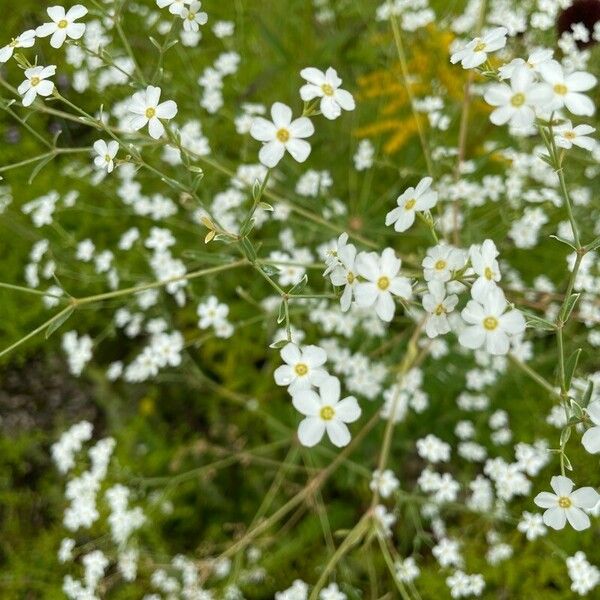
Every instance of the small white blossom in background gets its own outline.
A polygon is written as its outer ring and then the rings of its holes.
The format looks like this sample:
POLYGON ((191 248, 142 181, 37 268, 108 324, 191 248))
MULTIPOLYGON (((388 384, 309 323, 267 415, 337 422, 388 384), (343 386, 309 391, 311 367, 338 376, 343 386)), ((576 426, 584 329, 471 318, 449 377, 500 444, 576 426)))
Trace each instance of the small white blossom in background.
POLYGON ((370 484, 370 489, 374 492, 376 491, 383 498, 388 498, 399 488, 400 482, 394 474, 392 470, 387 469, 382 472, 376 470, 373 472, 370 484))
POLYGON ((585 553, 579 551, 573 556, 567 558, 566 563, 569 576, 572 582, 571 589, 575 592, 582 596, 586 595, 600 583, 600 569, 594 565, 590 564, 587 560, 585 553))
POLYGON ((36 36, 40 38, 51 36, 50 45, 54 48, 60 48, 64 43, 67 38, 78 40, 83 37, 86 28, 85 24, 74 22, 88 14, 88 9, 80 4, 72 6, 66 13, 63 6, 52 6, 47 8, 47 13, 51 20, 51 22, 43 24, 36 29, 36 36))

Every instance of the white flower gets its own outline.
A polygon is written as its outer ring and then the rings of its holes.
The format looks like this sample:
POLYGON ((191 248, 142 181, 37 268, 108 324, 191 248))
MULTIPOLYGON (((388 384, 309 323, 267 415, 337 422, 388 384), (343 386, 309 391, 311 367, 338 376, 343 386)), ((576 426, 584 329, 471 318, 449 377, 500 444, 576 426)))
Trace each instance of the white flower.
POLYGON ((344 290, 340 299, 340 304, 342 311, 346 312, 350 307, 352 300, 354 289, 358 281, 356 266, 356 247, 352 244, 347 244, 347 234, 342 234, 339 239, 336 254, 338 264, 333 269, 330 274, 331 281, 334 286, 344 286, 344 290), (346 238, 342 239, 343 235, 346 238))
POLYGON ((454 53, 451 57, 451 62, 454 64, 460 61, 463 68, 468 69, 477 67, 486 62, 488 53, 501 49, 506 45, 506 38, 508 31, 505 27, 499 27, 492 30, 483 37, 478 37, 469 42, 464 48, 454 53))
POLYGON ((197 308, 197 314, 199 317, 198 327, 202 329, 206 329, 212 326, 216 327, 226 321, 229 312, 229 308, 225 303, 220 303, 215 295, 208 297, 206 301, 200 304, 197 308))
POLYGON ((415 212, 429 210, 437 203, 438 193, 430 189, 432 181, 432 177, 425 177, 417 184, 416 188, 410 187, 401 195, 397 199, 398 206, 389 212, 386 216, 385 224, 389 226, 394 222, 394 229, 398 232, 403 232, 410 228, 415 221, 415 212))
POLYGON ((67 37, 76 40, 80 39, 84 34, 86 26, 82 23, 75 23, 76 20, 82 18, 88 13, 88 9, 84 5, 77 4, 72 7, 65 13, 64 7, 60 6, 52 6, 47 8, 47 13, 52 22, 43 24, 36 29, 36 33, 37 37, 44 37, 51 36, 50 45, 54 48, 61 48, 67 37))
POLYGON ((370 488, 373 492, 377 491, 382 498, 388 498, 399 488, 400 482, 394 474, 392 470, 388 469, 382 472, 378 470, 373 471, 370 488))
POLYGON ((46 79, 52 76, 56 73, 56 66, 51 65, 46 67, 39 66, 30 68, 25 71, 26 80, 22 82, 18 88, 18 92, 23 98, 22 102, 25 107, 30 106, 34 101, 38 95, 45 97, 50 96, 54 90, 54 83, 46 79))
POLYGON ((539 69, 543 79, 547 82, 551 97, 551 110, 558 110, 564 107, 575 115, 593 116, 595 110, 594 102, 588 97, 581 93, 589 90, 596 85, 598 79, 589 73, 578 71, 565 75, 563 68, 557 61, 553 60, 540 65, 539 69))
POLYGON ((473 296, 480 295, 492 290, 497 286, 495 282, 500 281, 501 277, 499 265, 496 259, 499 253, 493 241, 487 238, 480 246, 475 245, 471 247, 469 252, 472 266, 474 271, 480 277, 473 283, 472 292, 473 296))
POLYGON ((255 139, 264 143, 259 153, 259 159, 262 164, 270 168, 275 167, 283 157, 286 149, 297 162, 303 163, 308 157, 311 151, 311 145, 303 139, 311 136, 314 132, 314 127, 311 121, 305 116, 292 121, 292 109, 279 101, 272 105, 271 112, 272 122, 262 117, 256 117, 253 121, 250 131, 251 136, 255 139))
POLYGON ((325 363, 327 359, 327 353, 321 348, 314 345, 310 345, 299 347, 293 343, 289 343, 281 349, 281 357, 286 364, 282 365, 275 370, 274 374, 275 382, 281 386, 288 386, 289 393, 293 394, 298 391, 308 389, 313 385, 320 385, 327 376, 327 372, 322 367, 325 363))
POLYGON ((527 539, 531 541, 546 534, 547 530, 543 523, 543 519, 541 515, 524 511, 521 520, 518 524, 517 528, 526 535, 527 539))
POLYGON ((199 26, 207 23, 208 19, 207 13, 200 11, 201 6, 201 2, 197 0, 193 0, 189 5, 182 8, 180 15, 183 20, 183 29, 186 31, 191 31, 196 32, 199 30, 199 26))
POLYGON ((340 381, 335 377, 328 376, 321 381, 319 388, 319 392, 309 389, 300 390, 293 394, 292 401, 295 408, 306 417, 300 424, 298 430, 298 439, 305 446, 311 447, 317 444, 326 432, 334 445, 338 447, 346 446, 350 442, 351 436, 346 423, 352 423, 360 418, 361 410, 355 397, 350 396, 340 400, 340 381))
POLYGON ((356 302, 360 307, 365 308, 375 305, 375 310, 378 316, 384 321, 391 321, 395 312, 395 305, 392 295, 408 300, 412 295, 412 289, 409 279, 398 275, 401 265, 401 260, 397 258, 392 248, 386 248, 380 256, 374 252, 359 254, 356 263, 356 268, 359 275, 367 281, 361 281, 355 286, 354 293, 356 302))
POLYGON ((426 281, 430 281, 434 280, 442 282, 446 282, 450 280, 454 271, 461 269, 464 265, 465 261, 465 256, 463 251, 454 248, 445 244, 440 244, 429 249, 425 258, 423 259, 422 264, 424 271, 424 277, 426 281))
POLYGON ((486 91, 484 97, 487 103, 498 108, 491 113, 490 120, 496 125, 503 125, 508 123, 517 129, 526 129, 532 126, 536 115, 536 109, 543 109, 550 102, 552 95, 546 84, 535 83, 535 76, 531 69, 525 66, 518 66, 514 71, 509 84, 502 83, 490 85, 486 91))
POLYGON ((165 129, 160 119, 168 120, 174 118, 177 113, 177 104, 171 100, 159 104, 161 93, 161 88, 152 86, 148 86, 145 91, 137 92, 132 97, 128 107, 129 112, 134 114, 130 121, 130 125, 132 129, 137 131, 148 125, 149 133, 152 138, 159 139, 164 133, 165 129))
POLYGON ((541 492, 535 497, 534 501, 537 506, 547 509, 543 515, 543 520, 546 525, 554 529, 563 529, 567 520, 577 532, 590 527, 590 520, 588 516, 582 509, 592 509, 600 499, 600 495, 591 487, 584 487, 573 491, 573 481, 565 476, 554 476, 551 480, 551 487, 555 493, 541 492))
POLYGON ((338 118, 343 110, 351 111, 355 109, 355 102, 352 95, 348 91, 340 89, 342 81, 338 76, 336 70, 329 67, 325 73, 315 68, 310 67, 302 70, 300 74, 308 83, 303 86, 300 90, 300 95, 303 101, 308 102, 316 98, 321 98, 320 107, 321 112, 327 119, 332 120, 338 118))
POLYGON ((553 59, 553 50, 549 49, 542 48, 535 50, 531 53, 526 61, 521 58, 514 59, 509 63, 500 67, 499 70, 499 74, 502 79, 507 79, 511 78, 516 68, 524 65, 536 72, 539 72, 539 66, 553 59))
POLYGON ((27 30, 15 38, 8 44, 0 49, 0 63, 5 63, 12 57, 13 53, 16 48, 29 48, 33 46, 35 42, 36 34, 35 30, 27 30))
POLYGON ((119 149, 119 145, 117 141, 112 140, 107 143, 103 140, 98 140, 94 143, 93 148, 97 155, 94 160, 95 165, 99 168, 106 169, 109 174, 114 170, 114 159, 119 149))
POLYGON ((161 8, 169 7, 169 13, 176 15, 180 15, 186 5, 190 4, 191 0, 156 0, 157 6, 161 8))
POLYGON ((587 430, 582 437, 582 443, 584 447, 589 453, 594 454, 600 453, 600 400, 595 400, 587 406, 586 411, 594 426, 587 430))
POLYGON ((469 301, 461 314, 468 325, 459 335, 459 344, 471 349, 485 348, 488 353, 498 355, 507 354, 510 344, 510 337, 521 335, 525 329, 525 320, 522 314, 516 309, 509 310, 505 313, 508 304, 501 289, 497 287, 469 301))
POLYGON ((322 589, 319 595, 319 600, 347 600, 347 595, 339 589, 338 583, 332 582, 334 583, 329 584, 326 588, 322 589))
POLYGON ((555 142, 558 147, 569 149, 574 145, 580 147, 589 151, 593 151, 596 145, 596 141, 592 138, 587 136, 597 130, 586 124, 581 124, 573 127, 571 121, 567 121, 553 128, 555 142))
POLYGON ((441 281, 431 280, 428 285, 429 292, 423 296, 422 303, 424 308, 429 314, 425 327, 428 337, 432 338, 449 332, 451 328, 448 320, 447 315, 453 311, 458 302, 458 298, 455 294, 447 295, 444 284, 441 281))

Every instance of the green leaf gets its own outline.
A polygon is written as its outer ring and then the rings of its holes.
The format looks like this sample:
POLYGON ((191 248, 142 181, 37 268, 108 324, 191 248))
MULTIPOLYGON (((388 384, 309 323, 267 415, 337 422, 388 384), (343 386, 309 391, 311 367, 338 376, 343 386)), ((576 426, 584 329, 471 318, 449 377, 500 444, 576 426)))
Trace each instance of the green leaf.
POLYGON ((578 348, 577 350, 572 353, 570 357, 569 357, 565 366, 565 380, 566 390, 570 389, 572 379, 577 366, 582 349, 578 348))
POLYGON ((565 238, 555 235, 550 235, 549 237, 558 241, 568 246, 574 250, 577 250, 576 246, 570 241, 565 238))
POLYGON ((526 324, 528 327, 532 327, 539 330, 552 331, 556 330, 556 325, 553 323, 531 312, 524 310, 520 311, 525 315, 526 320, 526 324))
POLYGON ((33 181, 46 165, 50 163, 54 158, 54 153, 39 162, 35 167, 32 172, 27 183, 31 184, 33 181))
POLYGON ((257 255, 253 245, 247 238, 242 238, 241 243, 242 249, 247 259, 252 263, 256 262, 257 255))
POLYGON ((240 229, 239 234, 241 237, 245 237, 251 232, 254 227, 255 223, 255 218, 251 218, 244 221, 240 229))
POLYGON ((575 293, 570 296, 565 304, 563 311, 563 323, 566 323, 569 319, 572 312, 575 306, 581 295, 580 293, 575 293))
POLYGON ((589 244, 586 247, 586 251, 589 252, 596 250, 600 245, 600 236, 599 236, 589 244))
POLYGON ((278 316, 277 321, 277 323, 280 324, 285 320, 285 302, 283 301, 280 303, 278 316))
POLYGON ((273 276, 279 274, 280 270, 276 267, 272 265, 263 265, 261 268, 264 273, 269 276, 273 276))
POLYGON ((68 320, 75 310, 75 306, 71 306, 62 314, 60 314, 60 317, 55 320, 50 324, 46 330, 45 335, 46 340, 59 328, 68 320))
POLYGON ((289 343, 288 340, 284 339, 275 342, 271 344, 270 345, 269 347, 273 349, 278 349, 282 348, 289 343))
POLYGON ((572 465, 570 461, 566 455, 563 455, 563 458, 566 469, 570 471, 573 471, 573 469, 572 465))
POLYGON ((258 203, 258 207, 264 210, 271 212, 275 211, 274 210, 273 206, 266 202, 262 201, 258 203))
POLYGON ((563 447, 566 445, 571 435, 571 426, 564 428, 561 433, 560 440, 560 446, 563 447))
POLYGON ((589 404, 589 403, 591 399, 594 386, 593 382, 589 381, 588 385, 582 397, 582 401, 581 402, 584 408, 585 407, 589 404))
POLYGON ((304 274, 300 281, 291 288, 288 293, 291 295, 295 293, 298 293, 302 291, 305 287, 308 281, 308 275, 304 274))

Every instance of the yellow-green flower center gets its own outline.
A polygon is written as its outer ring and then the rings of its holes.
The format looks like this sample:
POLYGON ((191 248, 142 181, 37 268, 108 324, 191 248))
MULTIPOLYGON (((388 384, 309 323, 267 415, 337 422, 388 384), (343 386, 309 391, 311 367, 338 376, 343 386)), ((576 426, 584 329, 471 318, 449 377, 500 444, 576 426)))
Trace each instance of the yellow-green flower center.
POLYGON ((434 266, 436 270, 442 270, 446 268, 447 264, 447 263, 445 260, 441 259, 437 261, 434 266))
POLYGON ((444 304, 439 304, 436 308, 434 312, 435 312, 435 315, 440 316, 446 313, 446 311, 443 305, 444 304))
POLYGON ((491 268, 490 267, 486 267, 484 271, 484 274, 485 278, 491 281, 493 278, 493 272, 491 268))
POLYGON ((297 363, 294 368, 295 371, 298 376, 305 376, 308 372, 308 366, 304 363, 297 363))
POLYGON ((390 281, 388 277, 384 276, 383 276, 378 279, 377 284, 378 288, 383 291, 387 290, 390 284, 390 281))
POLYGON ((30 82, 33 87, 37 86, 40 82, 41 80, 40 78, 36 76, 31 78, 30 82))
POLYGON ((556 84, 553 89, 556 94, 564 96, 568 93, 568 87, 563 84, 556 84))
POLYGON ((572 505, 572 500, 568 497, 563 496, 559 498, 558 503, 560 507, 566 509, 571 507, 572 505))
POLYGON ((519 92, 513 95, 510 102, 511 102, 512 106, 517 107, 521 107, 525 102, 525 96, 524 94, 519 92))
POLYGON ((334 409, 330 406, 323 406, 320 411, 320 418, 326 421, 332 420, 335 414, 335 413, 334 409))
POLYGON ((67 20, 63 19, 59 21, 57 25, 60 29, 65 29, 68 25, 68 24, 67 20))
POLYGON ((321 88, 323 92, 326 96, 333 96, 334 92, 334 91, 333 87, 329 84, 326 83, 321 86, 321 88))
POLYGON ((282 128, 277 131, 276 136, 279 141, 283 143, 284 143, 288 142, 290 138, 290 134, 288 130, 284 128, 282 128))
POLYGON ((404 206, 405 210, 411 210, 416 204, 416 199, 412 198, 407 201, 404 206))
POLYGON ((156 112, 155 108, 151 107, 150 107, 146 109, 145 114, 145 115, 147 119, 151 119, 155 117, 156 113, 156 112))
POLYGON ((498 319, 492 316, 487 316, 483 321, 483 325, 486 330, 491 331, 495 330, 498 326, 498 319))
POLYGON ((355 280, 355 274, 349 271, 346 277, 348 284, 352 284, 355 280))
POLYGON ((474 48, 475 53, 476 52, 481 52, 485 50, 486 46, 486 44, 481 40, 480 39, 474 48))

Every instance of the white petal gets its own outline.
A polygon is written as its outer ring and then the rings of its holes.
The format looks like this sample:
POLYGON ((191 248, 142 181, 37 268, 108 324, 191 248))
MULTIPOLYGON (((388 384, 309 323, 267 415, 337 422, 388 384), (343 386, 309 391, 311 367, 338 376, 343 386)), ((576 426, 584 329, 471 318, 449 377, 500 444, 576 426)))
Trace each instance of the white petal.
POLYGON ((593 487, 583 487, 571 492, 570 498, 575 506, 586 509, 593 509, 600 500, 600 496, 593 487))
POLYGON ((262 117, 255 117, 252 122, 250 133, 253 138, 259 141, 267 142, 275 139, 277 131, 277 129, 273 123, 262 117))
POLYGON ((550 484, 555 493, 559 496, 569 496, 573 488, 573 481, 565 476, 560 475, 558 476, 553 476, 551 480, 550 484))
POLYGON ((163 125, 158 118, 155 117, 149 120, 149 132, 150 136, 154 139, 159 139, 163 135, 165 130, 163 125))
POLYGON ((570 524, 576 531, 580 531, 586 529, 590 527, 590 520, 588 516, 583 511, 575 507, 571 507, 565 510, 567 520, 570 524))
POLYGON ((325 422, 319 418, 313 417, 307 417, 299 424, 298 431, 298 438, 301 444, 307 447, 315 446, 322 438, 325 431, 325 422))
POLYGON ((156 114, 158 118, 163 119, 171 119, 175 117, 178 111, 177 105, 174 101, 170 100, 162 103, 157 106, 156 110, 156 114))
POLYGON ((318 394, 312 390, 308 389, 297 392, 293 395, 292 400, 293 406, 303 415, 311 417, 318 417, 322 405, 318 394))
POLYGON ((265 166, 269 168, 275 167, 283 157, 285 152, 285 146, 278 141, 270 141, 263 146, 259 152, 259 161, 265 166))
POLYGON ((292 343, 287 343, 281 350, 280 355, 283 361, 289 365, 294 365, 300 362, 302 358, 302 354, 300 350, 297 345, 292 343))
POLYGON ((361 409, 355 397, 351 396, 339 402, 335 407, 335 415, 344 422, 348 423, 353 422, 359 419, 361 414, 361 409))
POLYGON ((536 505, 542 508, 549 508, 556 507, 558 503, 558 498, 556 495, 549 492, 541 492, 533 499, 536 505))
POLYGON ((325 425, 328 435, 332 443, 337 447, 344 447, 350 442, 351 438, 350 432, 347 426, 343 422, 335 420, 326 421, 325 425))
POLYGON ((311 151, 311 147, 309 143, 304 140, 300 139, 292 139, 285 144, 285 148, 297 162, 302 163, 307 159, 311 151))
POLYGON ((288 128, 292 120, 292 111, 290 107, 280 102, 277 102, 272 105, 271 112, 272 117, 274 125, 277 129, 284 128, 288 128))
POLYGON ((565 510, 559 507, 553 507, 555 508, 550 508, 544 512, 543 517, 543 522, 548 526, 554 529, 558 530, 563 529, 566 523, 566 519, 565 510))

